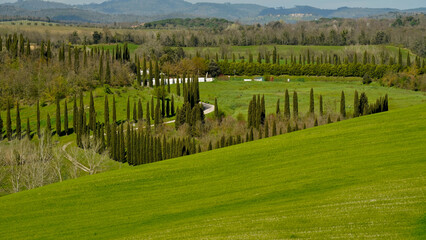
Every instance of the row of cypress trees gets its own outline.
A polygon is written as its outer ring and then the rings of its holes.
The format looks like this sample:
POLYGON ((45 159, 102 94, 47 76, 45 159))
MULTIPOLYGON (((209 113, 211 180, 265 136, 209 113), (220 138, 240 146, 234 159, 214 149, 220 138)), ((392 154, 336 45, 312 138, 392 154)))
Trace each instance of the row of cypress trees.
MULTIPOLYGON (((355 117, 381 112, 388 111, 388 98, 387 94, 383 97, 379 98, 374 104, 368 104, 368 98, 366 93, 361 93, 360 98, 357 91, 355 91, 354 98, 354 108, 353 117, 355 117)), ((261 97, 254 95, 249 104, 248 111, 247 127, 259 129, 259 127, 265 123, 265 103, 264 96, 261 97)), ((291 117, 290 104, 290 98, 288 89, 285 89, 283 117, 288 121, 291 117)), ((299 116, 298 96, 296 91, 293 92, 293 120, 298 120, 299 116)), ((311 87, 310 94, 309 107, 308 116, 315 117, 315 104, 314 91, 311 87)), ((340 107, 340 118, 347 118, 346 107, 346 100, 344 91, 341 92, 340 107)), ((324 116, 323 96, 319 95, 319 115, 324 116)), ((280 100, 279 98, 277 101, 275 115, 281 115, 280 100)))
MULTIPOLYGON (((278 64, 293 65, 297 64, 304 65, 316 64, 314 65, 329 64, 337 65, 344 64, 360 64, 364 65, 368 64, 393 65, 398 65, 402 67, 409 67, 414 66, 418 68, 425 68, 425 60, 417 56, 413 59, 409 52, 408 52, 404 61, 401 49, 399 49, 397 56, 388 56, 387 59, 384 55, 378 59, 374 54, 370 54, 365 50, 361 57, 356 53, 352 56, 343 57, 337 54, 321 54, 316 56, 309 50, 304 54, 295 55, 291 54, 290 56, 284 57, 279 54, 276 47, 273 48, 272 54, 268 52, 264 53, 258 52, 256 61, 250 52, 247 61, 248 63, 269 64, 278 64)), ((232 53, 232 61, 233 63, 237 62, 237 57, 235 53, 232 53)), ((228 56, 226 54, 222 59, 225 63, 229 62, 228 56)), ((218 55, 216 53, 216 62, 220 62, 218 55)), ((246 62, 245 58, 239 56, 242 62, 246 62)), ((206 59, 210 59, 209 55, 206 59)))

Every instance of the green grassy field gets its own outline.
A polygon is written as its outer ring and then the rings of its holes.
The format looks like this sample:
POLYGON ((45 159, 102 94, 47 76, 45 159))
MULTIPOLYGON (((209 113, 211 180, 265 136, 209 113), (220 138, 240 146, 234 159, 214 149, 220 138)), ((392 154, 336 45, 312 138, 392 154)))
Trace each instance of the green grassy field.
POLYGON ((0 235, 2 239, 274 239, 303 238, 326 239, 424 239, 426 235, 425 207, 426 175, 426 103, 412 107, 331 124, 209 152, 132 168, 119 170, 51 185, 33 190, 10 195, 0 198, 0 235))
MULTIPOLYGON (((390 109, 398 109, 426 102, 426 93, 422 92, 417 92, 395 88, 382 87, 375 83, 368 85, 363 85, 362 82, 351 78, 347 79, 343 78, 327 78, 333 81, 324 81, 324 79, 315 77, 292 77, 284 76, 277 79, 273 82, 245 82, 240 78, 235 78, 231 77, 229 81, 217 81, 210 83, 200 83, 201 99, 206 102, 214 103, 214 98, 217 97, 219 108, 227 114, 235 117, 240 114, 247 116, 248 106, 253 94, 265 94, 266 108, 267 113, 275 113, 277 99, 280 98, 281 110, 284 109, 284 99, 285 89, 289 89, 290 97, 293 95, 293 91, 297 91, 299 103, 299 112, 304 113, 308 112, 309 106, 309 97, 310 89, 314 88, 316 112, 319 108, 319 94, 323 95, 324 106, 325 112, 339 112, 341 91, 345 91, 346 101, 346 108, 348 112, 353 112, 353 103, 354 91, 362 92, 366 92, 370 102, 375 102, 378 98, 389 94, 390 109), (291 82, 283 81, 290 78, 291 82), (322 81, 315 81, 319 79, 322 81)), ((290 104, 292 108, 292 98, 290 104)))
MULTIPOLYGON (((372 102, 388 93, 389 97, 391 110, 419 104, 426 102, 426 93, 422 92, 417 92, 395 88, 382 87, 374 83, 370 85, 363 85, 359 78, 334 78, 312 77, 300 77, 282 76, 277 78, 272 82, 243 82, 244 77, 236 78, 231 77, 229 81, 215 81, 211 83, 200 83, 200 88, 201 100, 208 103, 214 104, 215 97, 217 97, 220 110, 224 111, 228 115, 235 117, 241 114, 243 117, 247 116, 248 105, 254 94, 264 94, 265 96, 267 113, 275 113, 277 99, 280 98, 281 108, 284 109, 284 99, 285 89, 289 89, 291 98, 295 89, 298 93, 299 103, 299 112, 302 114, 308 112, 309 102, 309 93, 311 88, 314 88, 316 103, 316 112, 319 108, 319 94, 323 95, 324 109, 327 112, 338 112, 340 108, 340 97, 341 91, 345 91, 346 99, 346 108, 348 112, 352 112, 354 91, 362 92, 366 92, 370 102, 372 102), (288 78, 292 79, 290 83, 286 82, 288 78)), ((131 101, 131 108, 133 113, 133 102, 142 99, 144 113, 146 113, 146 102, 151 100, 152 90, 147 89, 137 90, 131 87, 124 87, 117 89, 111 88, 116 96, 117 110, 117 119, 126 119, 127 107, 127 98, 130 97, 131 101)), ((26 129, 26 120, 29 116, 31 123, 31 128, 35 133, 36 127, 36 106, 21 106, 22 129, 26 129)), ((104 102, 105 93, 103 88, 98 88, 94 92, 95 107, 97 111, 98 121, 103 122, 104 102)), ((48 112, 51 116, 52 128, 55 128, 56 104, 51 104, 41 107, 41 127, 46 126, 46 118, 48 112)), ((68 99, 68 104, 69 124, 72 125, 72 112, 73 104, 72 99, 68 99)), ((89 93, 84 94, 84 102, 88 113, 89 99, 89 93)), ((15 127, 15 119, 16 111, 14 108, 11 112, 13 129, 15 127)), ((176 106, 181 106, 183 99, 175 95, 176 106)), ((110 112, 110 116, 112 116, 112 95, 109 96, 110 112)), ((73 137, 62 137, 61 141, 72 141, 73 137)), ((3 120, 6 121, 6 110, 0 113, 3 120)), ((171 85, 171 93, 176 93, 176 85, 171 85)), ((63 100, 61 103, 62 118, 64 117, 63 112, 63 100)), ((292 99, 289 104, 292 108, 292 99)))

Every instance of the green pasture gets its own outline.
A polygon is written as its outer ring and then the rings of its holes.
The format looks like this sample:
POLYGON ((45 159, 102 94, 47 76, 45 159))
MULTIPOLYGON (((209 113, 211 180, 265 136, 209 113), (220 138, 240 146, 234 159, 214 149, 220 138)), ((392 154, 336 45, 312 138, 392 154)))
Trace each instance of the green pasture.
POLYGON ((426 239, 425 193, 426 185, 426 104, 416 106, 344 121, 270 138, 171 160, 84 177, 6 196, 0 198, 0 239, 292 239, 426 239))

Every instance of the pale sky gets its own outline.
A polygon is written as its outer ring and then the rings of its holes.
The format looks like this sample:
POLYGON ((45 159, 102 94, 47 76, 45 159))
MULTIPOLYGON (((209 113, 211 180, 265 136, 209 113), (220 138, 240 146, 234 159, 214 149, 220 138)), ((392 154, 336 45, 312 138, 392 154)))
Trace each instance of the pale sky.
MULTIPOLYGON (((403 1, 397 0, 343 0, 339 1, 335 0, 261 0, 263 1, 255 0, 186 0, 193 3, 198 2, 211 2, 222 3, 226 2, 237 3, 253 3, 269 7, 283 7, 290 8, 296 5, 307 5, 320 8, 334 9, 345 6, 352 7, 386 8, 410 9, 413 8, 426 7, 426 2, 423 0, 407 0, 403 1)), ((100 3, 106 0, 50 0, 52 1, 61 2, 71 4, 86 4, 91 2, 100 3)), ((0 0, 0 3, 10 2, 14 2, 17 0, 0 0)))

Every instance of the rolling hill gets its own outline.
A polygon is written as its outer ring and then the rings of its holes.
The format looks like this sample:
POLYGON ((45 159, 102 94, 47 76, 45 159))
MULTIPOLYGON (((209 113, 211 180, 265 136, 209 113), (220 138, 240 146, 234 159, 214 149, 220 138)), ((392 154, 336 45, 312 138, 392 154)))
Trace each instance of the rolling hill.
POLYGON ((238 20, 245 23, 249 23, 273 21, 279 20, 283 17, 287 16, 286 21, 295 22, 289 17, 293 14, 304 15, 297 20, 311 20, 317 18, 357 18, 384 15, 390 12, 403 13, 426 13, 425 8, 411 9, 403 10, 387 8, 353 8, 343 7, 336 9, 323 9, 307 6, 298 6, 291 8, 268 8, 264 6, 256 4, 238 4, 222 3, 224 4, 206 2, 196 3, 191 3, 184 0, 111 0, 100 3, 96 3, 80 5, 72 5, 54 2, 55 1, 29 0, 22 0, 12 3, 0 4, 0 16, 49 18, 54 21, 108 23, 117 22, 133 22, 137 21, 142 22, 160 20, 174 18, 194 18, 198 17, 205 18, 223 18, 234 21, 238 20), (261 18, 266 16, 273 16, 267 20, 261 18))
POLYGON ((276 239, 280 238, 351 239, 424 239, 426 235, 425 195, 426 183, 426 104, 354 119, 182 158, 85 177, 7 196, 0 198, 0 238, 5 239, 221 239, 276 239))

